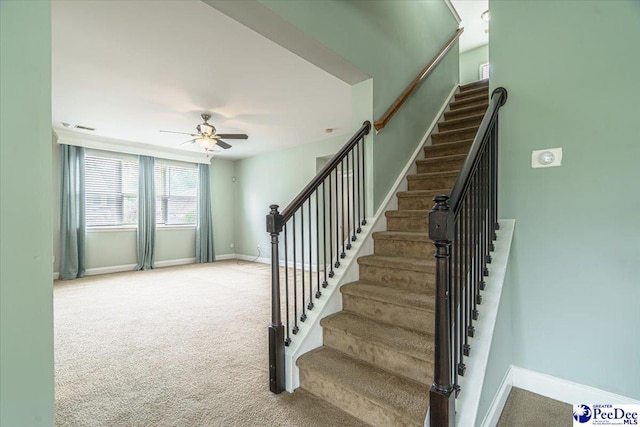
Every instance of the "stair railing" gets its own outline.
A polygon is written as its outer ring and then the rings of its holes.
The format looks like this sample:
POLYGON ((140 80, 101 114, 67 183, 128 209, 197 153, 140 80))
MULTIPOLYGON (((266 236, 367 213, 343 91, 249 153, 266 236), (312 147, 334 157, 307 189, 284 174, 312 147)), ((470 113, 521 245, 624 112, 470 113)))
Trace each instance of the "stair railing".
POLYGON ((459 28, 453 35, 444 45, 441 49, 421 71, 416 77, 380 118, 374 122, 374 126, 377 132, 381 131, 402 106, 406 102, 419 86, 421 82, 427 78, 458 40, 464 31, 464 28, 459 28))
POLYGON ((328 284, 327 279, 334 276, 334 270, 339 268, 342 260, 366 223, 366 187, 365 136, 369 134, 372 124, 367 120, 362 126, 282 212, 278 212, 279 205, 270 205, 270 213, 266 217, 266 228, 271 237, 271 280, 272 304, 271 323, 269 327, 269 360, 270 392, 279 393, 285 390, 285 348, 299 331, 300 323, 307 321, 307 312, 314 309, 314 300, 319 298, 328 284), (281 231, 285 237, 280 243, 281 231))
POLYGON ((507 90, 501 87, 493 91, 490 102, 463 166, 449 196, 441 195, 434 197, 435 205, 429 215, 429 235, 435 246, 436 272, 435 342, 434 355, 434 380, 430 393, 430 425, 436 427, 455 426, 455 399, 460 391, 458 379, 465 374, 466 366, 463 359, 472 353, 469 338, 475 335, 474 321, 478 319, 478 306, 482 301, 481 291, 485 288, 484 278, 489 274, 487 264, 491 263, 491 254, 499 227, 497 214, 498 152, 498 111, 507 101, 507 90))

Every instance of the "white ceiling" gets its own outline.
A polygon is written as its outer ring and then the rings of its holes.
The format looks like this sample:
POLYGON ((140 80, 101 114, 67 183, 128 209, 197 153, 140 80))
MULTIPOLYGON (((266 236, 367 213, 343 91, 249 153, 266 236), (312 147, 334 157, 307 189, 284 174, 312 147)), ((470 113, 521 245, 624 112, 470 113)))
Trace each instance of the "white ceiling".
POLYGON ((244 141, 227 140, 234 147, 216 155, 224 158, 238 159, 289 146, 307 143, 326 138, 325 128, 337 129, 331 136, 351 133, 351 87, 347 84, 200 1, 59 1, 53 3, 53 127, 60 130, 62 122, 97 128, 91 135, 127 141, 131 144, 150 144, 166 149, 201 151, 196 145, 179 146, 190 137, 159 133, 160 129, 193 132, 203 112, 213 113, 212 122, 220 133, 247 133, 250 139, 244 141))
POLYGON ((481 19, 482 13, 490 8, 488 0, 451 0, 451 1, 462 20, 459 26, 464 27, 464 31, 460 39, 460 52, 462 53, 480 46, 488 44, 489 33, 485 32, 489 27, 489 23, 481 19))

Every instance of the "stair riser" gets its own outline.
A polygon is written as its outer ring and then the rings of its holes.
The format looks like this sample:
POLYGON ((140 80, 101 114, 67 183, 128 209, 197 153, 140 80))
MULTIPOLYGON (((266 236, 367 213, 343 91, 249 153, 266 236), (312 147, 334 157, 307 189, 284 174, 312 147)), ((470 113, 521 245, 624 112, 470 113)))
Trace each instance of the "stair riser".
POLYGON ((376 255, 415 258, 432 258, 434 251, 434 247, 431 241, 421 241, 399 240, 383 239, 385 240, 374 240, 374 252, 376 255))
POLYGON ((414 179, 408 180, 408 191, 421 190, 434 190, 446 188, 452 188, 455 182, 456 178, 454 175, 449 177, 429 177, 421 179, 414 179))
POLYGON ((432 293, 435 292, 435 278, 434 273, 430 273, 422 271, 403 270, 386 267, 382 267, 370 265, 360 265, 359 269, 360 275, 360 280, 392 287, 422 292, 432 293))
POLYGON ((401 417, 386 410, 381 406, 350 390, 344 388, 325 378, 319 373, 315 371, 304 369, 300 369, 300 383, 304 385, 304 389, 322 399, 355 417, 375 427, 398 426, 416 426, 416 420, 409 420, 401 417))
POLYGON ((335 330, 327 328, 323 328, 323 344, 362 361, 404 377, 420 382, 426 385, 430 385, 433 380, 433 364, 426 360, 419 359, 415 357, 396 351, 391 348, 374 343, 346 334, 340 330, 335 330))
POLYGON ((428 232, 428 212, 424 216, 406 217, 395 217, 387 218, 387 230, 390 231, 415 232, 428 232))
POLYGON ((468 139, 473 139, 476 134, 478 129, 474 127, 474 128, 463 130, 458 130, 454 132, 446 133, 436 133, 432 135, 432 143, 435 145, 441 143, 449 142, 453 142, 468 139))
POLYGON ((452 159, 454 160, 445 160, 437 162, 416 162, 417 168, 417 173, 443 172, 448 171, 460 170, 465 160, 452 159))
POLYGON ((469 143, 457 144, 454 146, 448 146, 434 145, 428 146, 424 148, 424 152, 425 158, 442 157, 442 156, 460 154, 467 154, 471 146, 471 142, 467 142, 469 143))
MULTIPOLYGON (((433 196, 426 197, 398 197, 398 210, 431 210, 435 204, 433 200, 433 196)), ((450 191, 447 191, 442 193, 448 195, 449 195, 450 191)))
POLYGON ((343 309, 359 315, 363 317, 426 333, 433 334, 434 326, 434 313, 430 311, 417 309, 405 306, 400 306, 350 295, 343 294, 343 309))
POLYGON ((488 105, 488 97, 477 98, 473 97, 475 98, 471 98, 458 101, 455 101, 450 104, 450 111, 454 111, 458 109, 473 107, 482 106, 486 109, 488 105))
POLYGON ((445 120, 451 120, 479 114, 484 114, 488 105, 486 103, 481 105, 476 106, 467 110, 463 109, 454 110, 450 111, 444 113, 445 120))
POLYGON ((482 120, 482 117, 477 117, 473 118, 470 118, 463 121, 450 123, 445 122, 438 124, 438 129, 440 132, 458 129, 475 126, 479 126, 482 120))

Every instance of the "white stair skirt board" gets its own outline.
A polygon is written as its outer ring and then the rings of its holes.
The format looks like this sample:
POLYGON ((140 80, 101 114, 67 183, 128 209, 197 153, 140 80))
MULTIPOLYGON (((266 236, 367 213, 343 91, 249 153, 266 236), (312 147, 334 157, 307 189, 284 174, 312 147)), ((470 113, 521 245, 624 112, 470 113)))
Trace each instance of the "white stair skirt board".
POLYGON ((527 369, 511 365, 505 375, 501 384, 481 425, 483 427, 492 427, 496 426, 504 407, 511 388, 516 387, 553 399, 569 404, 589 404, 593 403, 622 404, 633 404, 640 405, 640 400, 627 397, 589 386, 580 384, 527 369))
POLYGON ((494 333, 498 310, 505 278, 507 266, 515 225, 515 220, 511 219, 499 219, 500 229, 496 231, 497 239, 494 243, 496 249, 491 253, 492 261, 488 266, 489 276, 485 277, 486 288, 482 293, 482 304, 479 308, 481 312, 478 320, 474 322, 476 332, 474 337, 469 339, 473 350, 471 356, 465 359, 467 369, 464 377, 459 377, 459 384, 461 388, 460 396, 456 401, 456 424, 461 427, 475 425, 483 385, 494 333))
POLYGON ((328 279, 328 287, 324 289, 321 297, 314 302, 315 306, 313 310, 307 312, 307 318, 305 322, 298 322, 299 330, 296 335, 291 335, 292 340, 291 345, 285 348, 285 368, 286 390, 292 392, 299 387, 299 370, 296 364, 297 358, 307 352, 323 345, 322 328, 319 323, 322 318, 342 310, 342 300, 339 288, 344 284, 358 280, 359 276, 359 267, 357 260, 360 256, 373 254, 373 240, 371 236, 373 232, 386 230, 386 220, 385 211, 397 209, 397 200, 395 196, 398 191, 406 191, 408 186, 406 176, 416 172, 415 160, 424 156, 423 147, 431 144, 430 136, 438 123, 444 121, 444 112, 448 111, 449 104, 460 88, 456 85, 452 89, 440 110, 419 142, 416 149, 393 185, 373 218, 367 218, 367 225, 363 227, 357 241, 352 243, 352 249, 347 252, 346 258, 340 260, 341 267, 334 270, 335 274, 333 278, 328 279))

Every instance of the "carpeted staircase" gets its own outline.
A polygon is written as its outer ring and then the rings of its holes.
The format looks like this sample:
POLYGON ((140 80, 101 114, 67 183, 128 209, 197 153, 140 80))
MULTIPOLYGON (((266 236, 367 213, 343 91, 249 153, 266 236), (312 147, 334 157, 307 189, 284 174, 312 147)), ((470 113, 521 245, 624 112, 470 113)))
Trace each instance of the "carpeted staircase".
POLYGON ((437 133, 432 134, 432 145, 424 148, 425 159, 417 160, 417 173, 408 177, 408 191, 398 192, 398 211, 386 211, 387 231, 374 233, 374 255, 359 257, 360 277, 358 281, 342 286, 343 310, 322 320, 324 346, 299 357, 297 364, 300 369, 300 383, 302 388, 369 424, 376 426, 422 426, 426 415, 433 372, 434 276, 433 244, 428 237, 428 216, 435 194, 449 194, 488 105, 488 81, 463 85, 445 115, 445 121, 439 124, 437 133))

